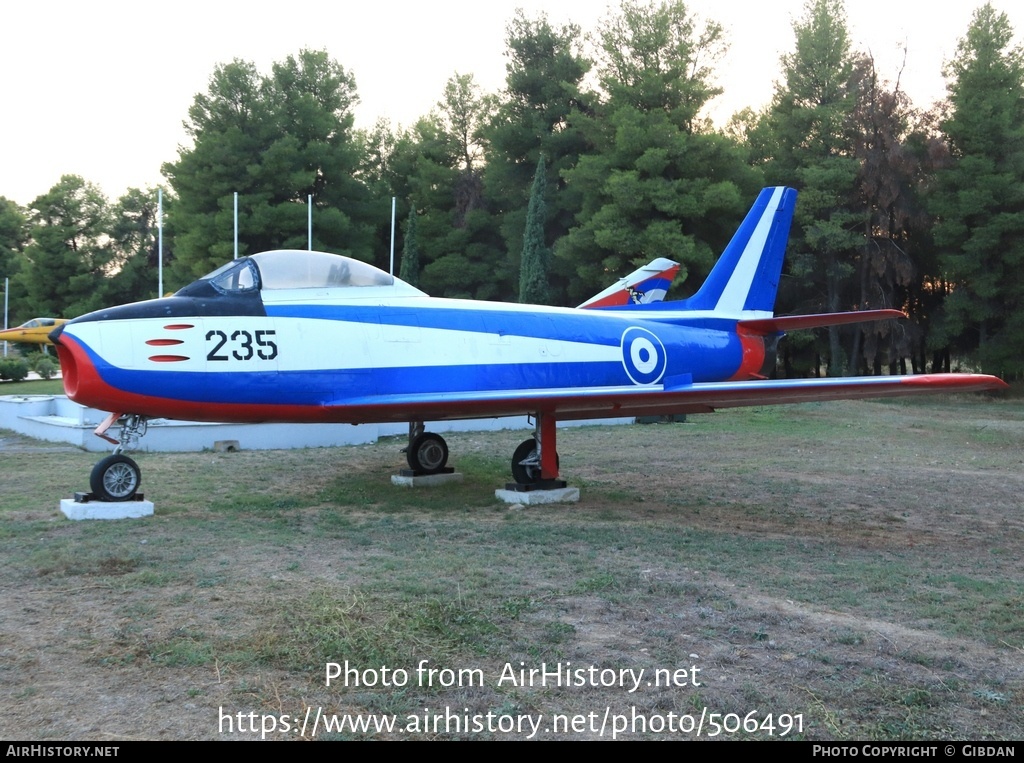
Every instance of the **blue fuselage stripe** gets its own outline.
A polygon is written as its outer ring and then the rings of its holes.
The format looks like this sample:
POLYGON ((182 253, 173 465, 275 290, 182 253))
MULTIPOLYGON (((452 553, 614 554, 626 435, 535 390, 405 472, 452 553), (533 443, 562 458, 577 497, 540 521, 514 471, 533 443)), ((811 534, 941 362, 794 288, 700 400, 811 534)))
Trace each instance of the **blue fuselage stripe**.
POLYGON ((561 363, 518 365, 408 367, 365 369, 341 369, 250 373, 234 372, 133 371, 100 364, 96 368, 106 382, 120 389, 135 390, 148 395, 192 402, 326 406, 372 400, 396 402, 405 397, 440 394, 464 397, 476 392, 579 388, 615 385, 632 385, 620 363, 561 363))
POLYGON ((378 306, 290 305, 266 305, 267 316, 277 318, 304 318, 415 327, 426 329, 440 329, 581 342, 614 346, 618 344, 624 326, 621 319, 606 318, 595 313, 576 315, 569 311, 559 314, 530 313, 495 310, 475 310, 432 307, 426 310, 400 306, 378 306))

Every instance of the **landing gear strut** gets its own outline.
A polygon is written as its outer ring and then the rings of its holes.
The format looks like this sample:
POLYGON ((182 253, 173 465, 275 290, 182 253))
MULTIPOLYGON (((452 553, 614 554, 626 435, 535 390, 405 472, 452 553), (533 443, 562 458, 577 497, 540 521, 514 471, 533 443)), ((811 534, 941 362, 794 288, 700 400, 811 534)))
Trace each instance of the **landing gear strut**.
MULTIPOLYGON (((511 459, 511 471, 514 482, 507 483, 506 489, 518 491, 559 489, 566 487, 566 483, 559 479, 559 458, 556 448, 557 423, 553 414, 537 413, 533 416, 535 423, 534 436, 518 445, 511 459)), ((449 451, 445 441, 438 433, 426 432, 423 421, 410 421, 409 426, 408 445, 404 450, 412 474, 403 471, 403 476, 429 475, 454 472, 453 468, 447 466, 449 451)))
POLYGON ((514 452, 511 464, 512 475, 515 482, 508 485, 508 489, 552 489, 565 487, 566 483, 559 479, 559 459, 556 448, 556 421, 553 415, 539 413, 535 415, 536 425, 533 437, 521 443, 514 452))
POLYGON ((409 424, 409 444, 405 450, 408 464, 412 471, 419 474, 436 474, 454 470, 446 467, 449 454, 448 447, 444 439, 438 434, 424 431, 424 422, 414 421, 409 424))
POLYGON ((140 438, 145 435, 147 428, 147 421, 144 417, 132 414, 123 418, 117 441, 105 433, 120 417, 120 414, 113 413, 93 432, 98 436, 115 444, 114 453, 97 463, 90 474, 90 487, 96 499, 106 502, 121 502, 135 499, 141 482, 141 471, 136 461, 122 454, 127 447, 136 447, 140 438))

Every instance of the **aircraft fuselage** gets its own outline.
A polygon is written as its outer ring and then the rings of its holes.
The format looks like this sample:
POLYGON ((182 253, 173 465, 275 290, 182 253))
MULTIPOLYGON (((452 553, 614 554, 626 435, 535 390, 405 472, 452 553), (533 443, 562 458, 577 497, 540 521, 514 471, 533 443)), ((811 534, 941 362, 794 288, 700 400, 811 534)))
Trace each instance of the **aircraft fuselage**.
POLYGON ((99 409, 128 411, 146 416, 215 421, 325 421, 354 423, 512 414, 545 407, 543 397, 552 393, 586 395, 588 390, 664 389, 673 385, 751 377, 765 359, 761 339, 738 336, 735 319, 665 313, 656 322, 626 310, 586 310, 390 295, 386 286, 343 289, 344 294, 299 289, 206 298, 178 296, 101 311, 65 326, 59 343, 67 393, 73 400, 99 409))

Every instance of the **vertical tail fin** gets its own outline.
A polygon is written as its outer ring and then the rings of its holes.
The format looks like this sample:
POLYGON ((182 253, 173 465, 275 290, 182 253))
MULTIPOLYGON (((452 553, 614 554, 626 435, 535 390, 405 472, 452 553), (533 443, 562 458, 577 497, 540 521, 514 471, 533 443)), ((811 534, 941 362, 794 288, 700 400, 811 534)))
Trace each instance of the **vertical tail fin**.
POLYGON ((683 309, 708 310, 734 314, 746 311, 773 312, 788 237, 798 193, 792 188, 775 187, 763 189, 737 231, 700 289, 690 298, 674 304, 683 309))

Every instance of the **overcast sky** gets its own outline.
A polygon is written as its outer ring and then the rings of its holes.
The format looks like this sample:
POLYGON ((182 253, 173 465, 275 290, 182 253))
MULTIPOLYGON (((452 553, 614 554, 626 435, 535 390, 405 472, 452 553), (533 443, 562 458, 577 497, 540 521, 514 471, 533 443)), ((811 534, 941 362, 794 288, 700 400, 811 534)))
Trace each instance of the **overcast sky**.
MULTIPOLYGON (((310 0, 292 4, 254 0, 176 0, 171 4, 115 0, 5 1, 0 48, 0 91, 4 107, 0 127, 0 195, 25 205, 54 185, 62 174, 77 174, 98 185, 112 200, 129 188, 162 184, 160 165, 175 158, 186 137, 181 125, 196 93, 205 91, 214 66, 238 58, 254 62, 261 71, 305 47, 325 50, 356 77, 360 103, 356 111, 357 127, 370 127, 380 116, 404 125, 427 113, 441 97, 446 80, 454 73, 472 73, 483 88, 495 92, 504 84, 504 29, 518 7, 534 18, 544 9, 554 24, 572 21, 591 32, 608 12, 609 4, 582 0, 462 0, 366 2, 310 0)), ((917 106, 926 107, 946 94, 942 66, 952 56, 981 0, 859 0, 846 5, 854 49, 871 51, 884 78, 895 79, 907 50, 901 84, 917 106)), ((730 50, 719 68, 719 83, 726 93, 714 103, 715 117, 721 119, 745 106, 760 108, 771 99, 780 55, 793 49, 792 22, 802 14, 804 0, 688 0, 687 7, 701 18, 717 20, 727 29, 730 50)), ((1009 16, 1019 45, 1024 27, 1024 2, 993 0, 993 5, 1009 16)))

